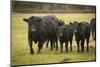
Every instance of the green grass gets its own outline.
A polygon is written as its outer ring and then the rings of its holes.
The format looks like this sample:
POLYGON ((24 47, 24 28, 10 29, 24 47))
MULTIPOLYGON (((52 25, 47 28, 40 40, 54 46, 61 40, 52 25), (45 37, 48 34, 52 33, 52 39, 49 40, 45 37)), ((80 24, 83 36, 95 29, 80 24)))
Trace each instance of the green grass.
MULTIPOLYGON (((68 62, 84 61, 89 61, 96 60, 95 57, 96 59, 95 52, 95 43, 92 39, 91 37, 89 46, 90 50, 89 52, 86 52, 86 48, 85 51, 82 53, 77 53, 77 50, 76 43, 77 42, 73 41, 73 50, 71 53, 70 51, 67 53, 65 53, 65 49, 63 46, 64 50, 63 48, 63 53, 60 53, 60 47, 59 45, 59 49, 58 51, 52 50, 54 51, 50 51, 50 45, 49 48, 46 48, 45 44, 44 44, 41 54, 37 54, 37 49, 38 49, 36 44, 33 44, 34 52, 35 50, 35 55, 30 55, 29 50, 28 42, 27 37, 28 27, 27 23, 22 20, 23 18, 27 18, 31 16, 39 16, 50 15, 54 15, 61 19, 65 21, 66 24, 70 22, 77 21, 85 21, 90 22, 91 18, 95 17, 95 14, 91 13, 73 13, 69 14, 71 13, 50 14, 25 14, 13 13, 12 16, 12 65, 16 65, 31 64, 40 64, 53 63, 68 62)), ((86 47, 86 44, 85 45, 86 47)))

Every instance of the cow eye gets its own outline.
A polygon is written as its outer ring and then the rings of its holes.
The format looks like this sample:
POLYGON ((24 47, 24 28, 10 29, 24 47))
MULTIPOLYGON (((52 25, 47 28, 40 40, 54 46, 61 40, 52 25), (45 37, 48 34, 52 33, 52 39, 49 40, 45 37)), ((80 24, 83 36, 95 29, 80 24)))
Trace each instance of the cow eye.
POLYGON ((29 23, 32 23, 32 20, 30 20, 29 23))

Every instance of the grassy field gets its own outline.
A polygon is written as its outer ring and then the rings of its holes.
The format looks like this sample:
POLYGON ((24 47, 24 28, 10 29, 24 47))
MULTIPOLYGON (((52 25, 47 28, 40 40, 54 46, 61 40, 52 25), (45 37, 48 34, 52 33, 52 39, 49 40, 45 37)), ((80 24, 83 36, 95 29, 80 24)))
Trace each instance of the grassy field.
POLYGON ((78 61, 76 62, 83 61, 91 61, 96 60, 95 57, 96 59, 95 52, 95 41, 93 41, 91 37, 89 47, 90 51, 88 52, 86 52, 86 47, 85 50, 83 53, 77 53, 77 50, 76 43, 77 42, 73 41, 73 50, 71 53, 70 51, 67 53, 66 54, 64 49, 66 48, 63 49, 64 52, 62 53, 60 53, 60 47, 58 51, 52 50, 54 51, 50 51, 50 47, 48 48, 46 48, 45 44, 44 44, 41 54, 37 54, 37 49, 38 49, 36 44, 32 43, 34 44, 33 46, 35 53, 35 55, 30 55, 29 50, 28 42, 27 37, 28 27, 27 23, 26 23, 21 19, 26 18, 27 18, 31 16, 38 16, 53 15, 57 16, 58 18, 64 20, 66 24, 70 22, 77 21, 85 21, 90 22, 91 18, 95 17, 95 14, 91 13, 70 13, 72 14, 68 13, 52 14, 47 13, 49 14, 44 13, 46 14, 24 14, 16 13, 12 13, 12 65, 17 65, 32 64, 39 64, 54 63, 69 62, 74 62, 78 61))

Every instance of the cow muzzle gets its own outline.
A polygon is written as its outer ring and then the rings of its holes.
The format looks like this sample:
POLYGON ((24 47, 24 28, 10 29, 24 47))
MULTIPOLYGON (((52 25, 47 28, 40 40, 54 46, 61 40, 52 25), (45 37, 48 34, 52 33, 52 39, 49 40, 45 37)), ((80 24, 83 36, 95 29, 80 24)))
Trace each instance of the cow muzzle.
POLYGON ((60 36, 63 36, 63 34, 60 34, 60 36))
POLYGON ((35 32, 37 30, 35 29, 31 29, 32 32, 35 32))

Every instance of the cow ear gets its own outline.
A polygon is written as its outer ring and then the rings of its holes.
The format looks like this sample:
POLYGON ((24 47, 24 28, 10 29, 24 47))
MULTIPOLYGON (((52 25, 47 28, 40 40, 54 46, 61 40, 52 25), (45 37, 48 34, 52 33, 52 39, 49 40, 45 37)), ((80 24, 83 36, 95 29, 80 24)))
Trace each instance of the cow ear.
POLYGON ((68 24, 73 25, 73 23, 71 22, 68 24))
POLYGON ((28 19, 23 18, 24 21, 27 22, 28 22, 28 19))
POLYGON ((83 25, 81 24, 83 23, 78 23, 79 26, 83 25))
POLYGON ((76 21, 74 21, 74 23, 79 23, 76 21))

